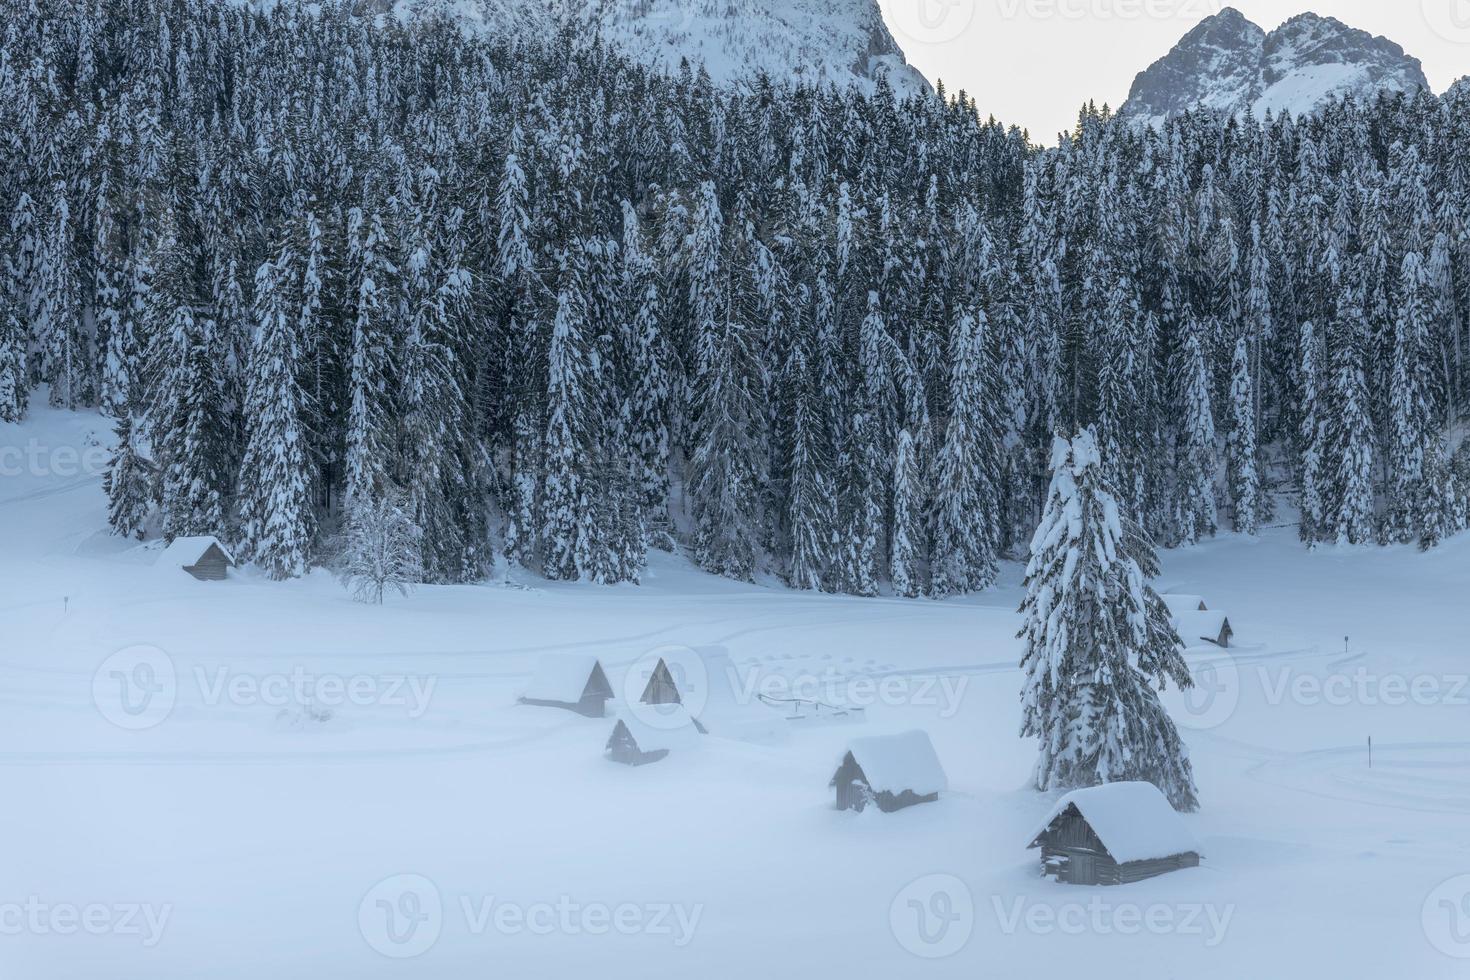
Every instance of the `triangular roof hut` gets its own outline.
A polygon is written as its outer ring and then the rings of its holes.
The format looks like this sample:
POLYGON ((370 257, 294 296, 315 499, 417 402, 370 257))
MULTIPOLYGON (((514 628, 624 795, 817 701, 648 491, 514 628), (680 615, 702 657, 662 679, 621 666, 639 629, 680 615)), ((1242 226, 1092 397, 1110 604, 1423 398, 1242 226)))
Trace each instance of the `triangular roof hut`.
POLYGON ((1201 856, 1198 843, 1185 822, 1155 785, 1145 782, 1119 782, 1073 791, 1058 800, 1031 838, 1028 848, 1041 848, 1043 873, 1063 882, 1082 885, 1112 885, 1136 881, 1199 864, 1201 856))
POLYGON ((215 536, 176 537, 160 554, 155 564, 160 568, 177 568, 202 581, 223 581, 227 576, 227 569, 235 565, 234 559, 215 536))
POLYGON ((661 760, 672 751, 682 751, 696 746, 701 735, 705 734, 704 728, 679 704, 639 705, 623 713, 616 722, 606 745, 606 755, 610 760, 629 765, 637 766, 661 760))
POLYGON ((1177 615, 1184 612, 1197 611, 1207 611, 1208 607, 1202 597, 1197 595, 1177 594, 1161 594, 1160 597, 1165 603, 1172 615, 1177 615))
POLYGON ((1178 633, 1186 646, 1197 646, 1202 641, 1224 648, 1228 648, 1233 637, 1233 630, 1227 615, 1220 611, 1188 611, 1174 614, 1174 624, 1178 633))
POLYGON ((591 655, 559 654, 540 657, 532 683, 519 700, 522 704, 562 708, 599 719, 605 715, 605 703, 613 697, 613 692, 605 672, 597 657, 591 655))
POLYGON ((677 704, 682 703, 682 699, 667 663, 661 656, 652 672, 640 698, 640 703, 652 705, 677 704))

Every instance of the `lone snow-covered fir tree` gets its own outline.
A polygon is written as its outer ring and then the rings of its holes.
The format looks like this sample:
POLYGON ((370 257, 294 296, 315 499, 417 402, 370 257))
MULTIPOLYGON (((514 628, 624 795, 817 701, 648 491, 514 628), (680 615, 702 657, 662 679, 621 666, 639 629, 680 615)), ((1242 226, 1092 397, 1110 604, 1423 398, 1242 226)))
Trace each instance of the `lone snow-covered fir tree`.
POLYGON ((1178 811, 1193 811, 1199 804, 1187 751, 1155 690, 1171 680, 1181 688, 1193 686, 1181 654, 1182 644, 1148 578, 1157 573, 1157 558, 1148 539, 1125 521, 1112 488, 1108 486, 1094 431, 1088 428, 1071 441, 1056 438, 1051 458, 1052 478, 1043 516, 1032 542, 1023 606, 1023 735, 1041 740, 1034 776, 1037 790, 1072 789, 1120 781, 1148 781, 1159 787, 1178 811))

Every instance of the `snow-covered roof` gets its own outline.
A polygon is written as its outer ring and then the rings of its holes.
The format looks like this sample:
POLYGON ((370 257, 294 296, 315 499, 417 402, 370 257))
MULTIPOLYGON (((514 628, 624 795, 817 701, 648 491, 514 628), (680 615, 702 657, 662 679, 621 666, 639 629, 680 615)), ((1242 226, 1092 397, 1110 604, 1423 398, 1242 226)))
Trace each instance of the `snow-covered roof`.
POLYGON ((700 717, 708 709, 724 710, 740 702, 735 690, 740 676, 726 648, 717 646, 693 647, 672 647, 662 652, 661 656, 680 695, 681 701, 700 717))
POLYGON ((1195 645, 1201 640, 1215 641, 1221 634, 1228 621, 1226 614, 1221 611, 1196 611, 1174 612, 1174 620, 1176 628, 1186 645, 1195 645))
POLYGON ((1189 852, 1199 852, 1200 847, 1184 820, 1173 808, 1160 790, 1149 782, 1118 782, 1071 792, 1060 798, 1033 835, 1029 847, 1038 847, 1042 836, 1055 820, 1074 805, 1115 861, 1122 863, 1163 858, 1189 852))
POLYGON ((600 666, 598 659, 595 655, 570 654, 540 656, 533 680, 523 695, 526 699, 567 702, 576 702, 581 699, 593 674, 600 666))
POLYGON ((160 554, 156 566, 182 568, 195 565, 205 554, 211 546, 217 546, 230 564, 234 564, 233 556, 215 536, 205 536, 176 537, 160 554))
MULTIPOLYGON (((722 737, 757 742, 779 740, 789 735, 789 724, 780 713, 745 690, 740 673, 725 647, 718 646, 672 647, 660 652, 659 659, 665 666, 679 694, 680 702, 708 733, 722 737)), ((630 673, 624 684, 625 697, 631 702, 638 698, 650 673, 646 668, 636 673, 630 673)))
POLYGON ((1207 608, 1203 598, 1197 595, 1175 594, 1161 594, 1160 598, 1164 601, 1171 613, 1176 615, 1185 612, 1201 611, 1207 608))
POLYGON ((702 733, 694 720, 683 706, 678 704, 640 705, 620 713, 611 731, 616 731, 619 724, 625 726, 642 752, 649 752, 664 749, 686 748, 697 744, 702 733))
POLYGON ((947 778, 927 733, 921 730, 912 730, 900 734, 857 738, 849 743, 848 748, 874 792, 887 792, 898 794, 908 789, 919 795, 927 795, 947 790, 947 778))

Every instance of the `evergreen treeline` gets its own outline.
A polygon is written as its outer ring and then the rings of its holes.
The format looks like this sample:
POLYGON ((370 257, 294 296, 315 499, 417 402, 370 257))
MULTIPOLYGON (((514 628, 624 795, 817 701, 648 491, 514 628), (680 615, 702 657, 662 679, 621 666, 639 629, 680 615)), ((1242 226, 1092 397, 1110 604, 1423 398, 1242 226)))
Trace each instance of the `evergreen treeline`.
POLYGON ((1042 515, 1052 434, 1095 425, 1107 480, 1146 534, 1167 545, 1197 541, 1225 522, 1250 533, 1272 518, 1277 499, 1298 502, 1306 541, 1434 541, 1465 526, 1470 456, 1449 452, 1469 389, 1462 354, 1470 305, 1470 107, 1465 94, 1339 105, 1313 121, 1244 125, 1198 115, 1140 134, 1089 108, 1055 149, 978 116, 970 98, 907 99, 763 82, 735 92, 687 70, 668 78, 568 35, 529 42, 466 35, 446 20, 375 24, 338 7, 255 9, 203 0, 0 0, 0 418, 19 418, 38 383, 57 406, 101 406, 119 437, 106 485, 118 533, 222 534, 276 578, 301 574, 333 541, 372 538, 363 525, 392 518, 427 581, 476 580, 500 554, 555 579, 636 580, 649 547, 686 547, 703 568, 742 579, 769 569, 801 589, 949 595, 987 586, 1002 556, 1020 554, 1042 515))

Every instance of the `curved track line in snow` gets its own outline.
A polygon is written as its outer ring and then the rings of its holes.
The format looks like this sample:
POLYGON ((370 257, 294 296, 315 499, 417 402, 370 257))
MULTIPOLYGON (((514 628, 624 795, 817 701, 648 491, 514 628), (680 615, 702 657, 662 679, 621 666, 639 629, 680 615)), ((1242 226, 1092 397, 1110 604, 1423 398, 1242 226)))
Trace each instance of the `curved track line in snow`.
POLYGON ((56 486, 48 487, 15 496, 0 498, 0 506, 4 506, 55 497, 86 487, 101 483, 103 478, 100 474, 81 478, 56 486))
POLYGON ((1374 745, 1375 768, 1368 769, 1364 744, 1293 753, 1278 753, 1276 758, 1264 759, 1245 771, 1256 782, 1325 799, 1390 809, 1426 813, 1470 814, 1470 742, 1426 742, 1374 745), (1446 779, 1425 778, 1422 770, 1442 770, 1463 775, 1446 779), (1436 762, 1431 756, 1442 753, 1461 753, 1455 758, 1436 762), (1416 770, 1411 782, 1405 773, 1408 769, 1416 770), (1411 792, 1396 783, 1410 785, 1418 792, 1411 792))

